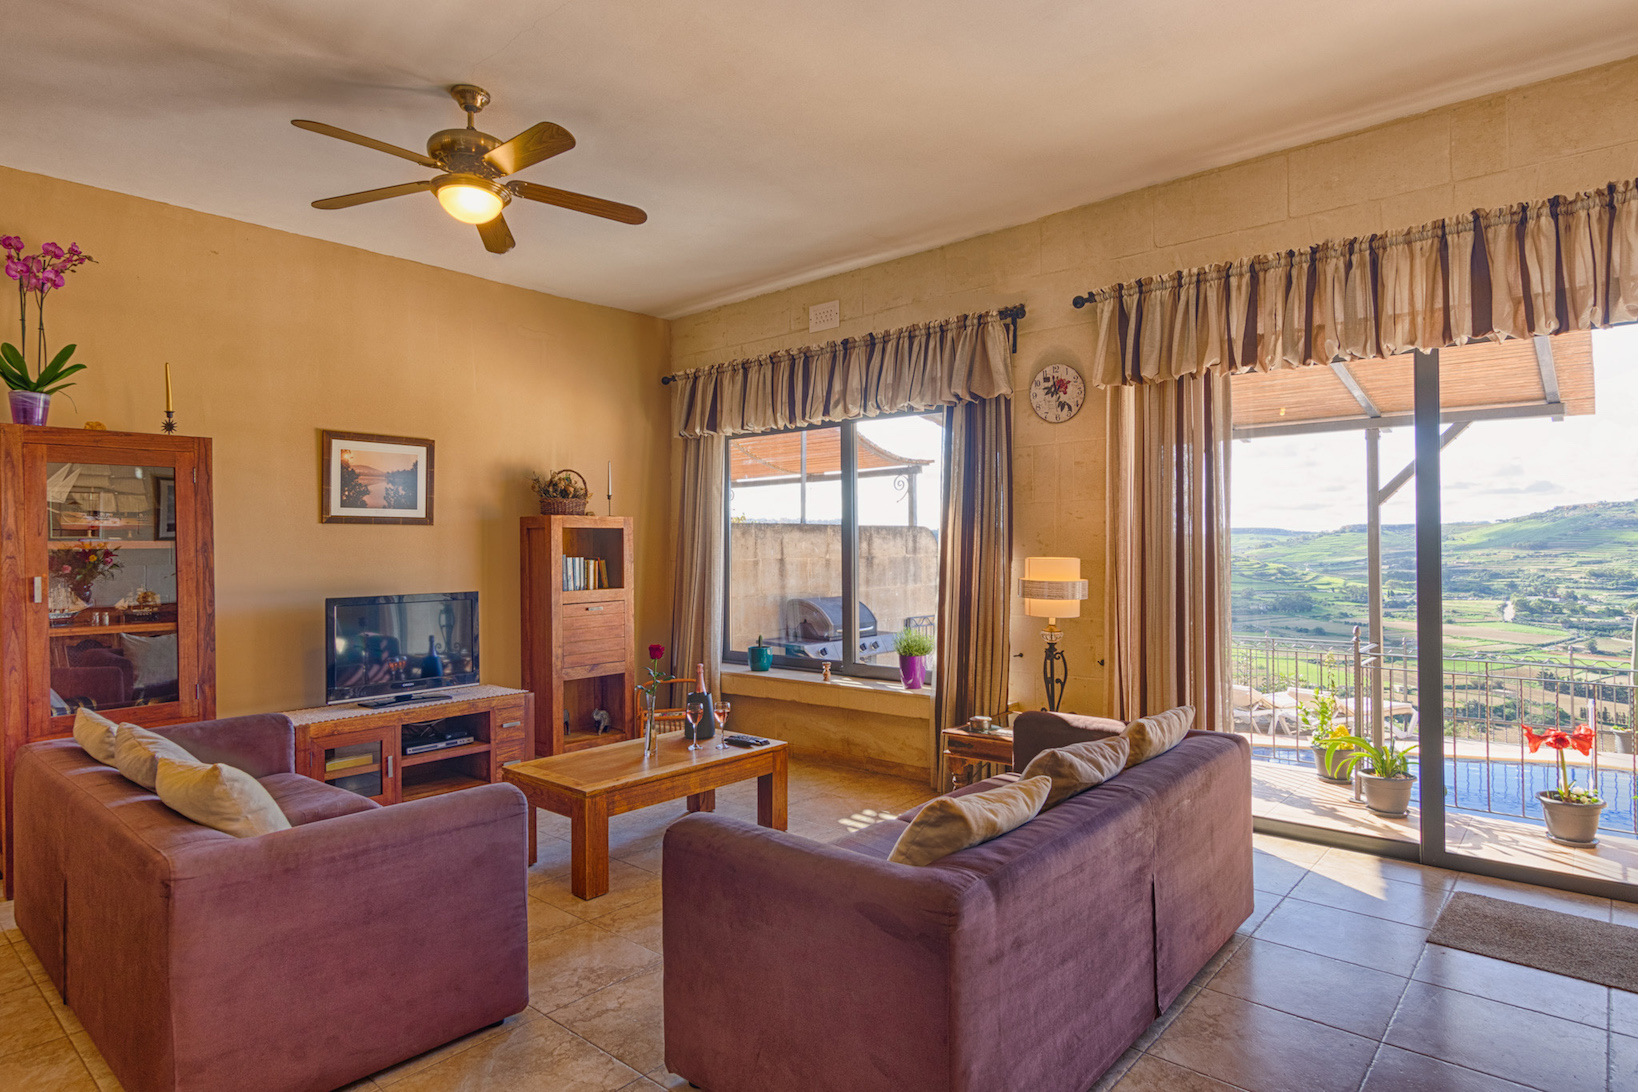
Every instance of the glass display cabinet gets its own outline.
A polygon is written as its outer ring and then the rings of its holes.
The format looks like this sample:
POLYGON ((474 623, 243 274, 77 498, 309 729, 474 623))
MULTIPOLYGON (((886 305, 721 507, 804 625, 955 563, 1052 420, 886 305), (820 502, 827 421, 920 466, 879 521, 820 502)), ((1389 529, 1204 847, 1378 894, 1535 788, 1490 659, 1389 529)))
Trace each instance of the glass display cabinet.
POLYGON ((210 439, 43 427, 0 425, 0 714, 3 718, 4 821, 9 865, 11 765, 16 749, 27 742, 69 735, 77 707, 90 707, 118 721, 150 726, 210 719, 215 713, 210 439))

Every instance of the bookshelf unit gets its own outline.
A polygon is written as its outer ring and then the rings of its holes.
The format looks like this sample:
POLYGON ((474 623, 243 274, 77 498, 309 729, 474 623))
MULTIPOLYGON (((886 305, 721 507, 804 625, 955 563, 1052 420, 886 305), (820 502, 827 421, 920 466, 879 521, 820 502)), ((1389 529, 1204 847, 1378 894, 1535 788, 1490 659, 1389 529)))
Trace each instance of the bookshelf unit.
POLYGON ((570 516, 523 516, 521 526, 523 686, 537 696, 533 734, 535 755, 546 756, 635 738, 636 660, 634 642, 632 519, 626 517, 570 516), (607 585, 593 590, 567 590, 577 574, 594 568, 607 585), (592 714, 600 709, 609 713, 609 728, 600 732, 592 714), (565 559, 588 559, 602 564, 574 566, 565 559))

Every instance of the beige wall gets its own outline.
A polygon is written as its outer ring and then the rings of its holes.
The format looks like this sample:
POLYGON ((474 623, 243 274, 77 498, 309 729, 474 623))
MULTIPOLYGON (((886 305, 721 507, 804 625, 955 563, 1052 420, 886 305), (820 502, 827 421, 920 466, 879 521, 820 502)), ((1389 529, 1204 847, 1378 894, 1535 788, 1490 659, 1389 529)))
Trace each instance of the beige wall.
MULTIPOLYGON (((682 318, 673 323, 672 366, 688 368, 819 340, 807 332, 808 305, 839 299, 843 326, 827 339, 1021 302, 1028 306, 1014 363, 1017 389, 1048 363, 1066 362, 1086 373, 1091 337, 1087 314, 1071 308, 1071 297, 1120 280, 1346 236, 1405 226, 1470 209, 1577 191, 1638 172, 1638 57, 1134 192, 989 235, 682 318)), ((1094 391, 1079 416, 1064 425, 1046 425, 1020 400, 1015 418, 1016 579, 1023 555, 1080 555, 1095 594, 1079 619, 1062 621, 1072 675, 1063 707, 1093 712, 1104 710, 1102 585, 1104 538, 1104 404, 1094 391)), ((1013 696, 1034 706, 1041 703, 1039 622, 1018 616, 1013 621, 1013 696)))
MULTIPOLYGON (((483 675, 492 684, 520 682, 517 518, 529 511, 528 470, 576 466, 600 493, 608 460, 615 462, 615 513, 636 517, 639 644, 664 639, 670 594, 666 544, 668 447, 661 375, 668 353, 666 323, 98 189, 0 168, 0 232, 22 235, 33 251, 42 241, 77 242, 94 257, 46 307, 52 344, 75 341, 88 368, 52 409, 51 424, 73 427, 95 419, 116 430, 155 431, 163 415, 163 362, 172 362, 181 431, 214 438, 219 709, 224 714, 297 707, 323 700, 322 605, 327 596, 470 589, 481 591, 483 675), (436 447, 436 525, 429 527, 322 525, 318 522, 320 428, 431 437, 436 447)), ((0 293, 0 338, 16 340, 14 303, 0 293)))

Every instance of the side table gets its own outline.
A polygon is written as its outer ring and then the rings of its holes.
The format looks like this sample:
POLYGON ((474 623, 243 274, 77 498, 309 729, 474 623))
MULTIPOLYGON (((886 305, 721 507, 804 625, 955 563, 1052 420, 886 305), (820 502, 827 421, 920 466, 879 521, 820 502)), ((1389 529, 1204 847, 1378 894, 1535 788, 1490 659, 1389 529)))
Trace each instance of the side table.
POLYGON ((972 782, 973 767, 989 764, 999 765, 1010 771, 1013 757, 1013 736, 1009 729, 1000 729, 986 733, 977 733, 964 728, 949 728, 942 732, 942 751, 948 788, 953 789, 972 782))

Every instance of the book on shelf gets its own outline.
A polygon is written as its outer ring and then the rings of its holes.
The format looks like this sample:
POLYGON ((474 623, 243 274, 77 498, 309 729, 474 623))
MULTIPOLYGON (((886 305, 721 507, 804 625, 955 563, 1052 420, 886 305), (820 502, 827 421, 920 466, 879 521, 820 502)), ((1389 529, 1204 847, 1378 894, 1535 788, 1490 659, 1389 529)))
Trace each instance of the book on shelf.
POLYGON ((574 557, 565 556, 563 560, 563 591, 579 591, 602 590, 610 587, 607 560, 600 558, 574 557))
POLYGON ((378 761, 377 757, 370 752, 333 758, 326 761, 325 766, 326 772, 334 772, 360 766, 368 765, 378 761))

